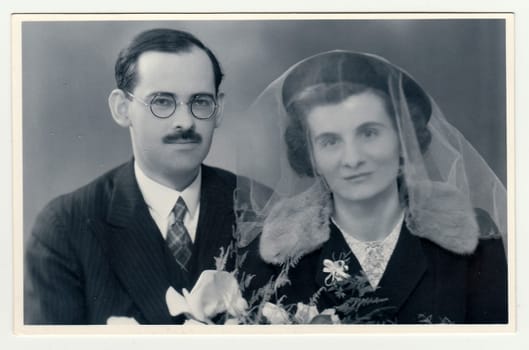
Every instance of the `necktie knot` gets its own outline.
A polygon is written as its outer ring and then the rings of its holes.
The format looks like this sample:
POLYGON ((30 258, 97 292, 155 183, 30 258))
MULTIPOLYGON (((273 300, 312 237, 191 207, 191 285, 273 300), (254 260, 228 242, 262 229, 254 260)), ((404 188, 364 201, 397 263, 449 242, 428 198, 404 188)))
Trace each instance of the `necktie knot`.
POLYGON ((179 197, 172 211, 174 219, 174 222, 178 222, 183 223, 184 217, 186 213, 187 209, 187 207, 182 197, 179 197))

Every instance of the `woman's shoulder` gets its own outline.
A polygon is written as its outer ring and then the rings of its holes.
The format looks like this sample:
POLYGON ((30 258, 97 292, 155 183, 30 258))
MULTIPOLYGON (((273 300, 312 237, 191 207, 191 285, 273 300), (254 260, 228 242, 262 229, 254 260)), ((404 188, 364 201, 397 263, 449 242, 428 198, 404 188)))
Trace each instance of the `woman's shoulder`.
POLYGON ((498 228, 498 227, 487 211, 480 208, 474 208, 476 218, 479 228, 480 236, 479 236, 481 240, 494 239, 498 239, 502 237, 502 235, 498 228))
POLYGON ((502 261, 506 260, 506 255, 504 246, 505 242, 503 241, 502 234, 499 230, 496 224, 488 212, 480 208, 475 208, 474 210, 479 230, 479 235, 478 244, 475 250, 471 255, 475 259, 480 259, 484 256, 487 260, 500 259, 502 261))
POLYGON ((422 245, 426 254, 440 256, 449 258, 465 260, 471 264, 483 265, 484 261, 486 261, 485 265, 491 262, 505 264, 506 256, 502 235, 499 231, 494 221, 488 213, 484 210, 479 208, 475 208, 476 221, 478 225, 478 229, 479 233, 476 238, 475 249, 463 253, 454 249, 450 249, 431 240, 425 237, 421 237, 422 245))

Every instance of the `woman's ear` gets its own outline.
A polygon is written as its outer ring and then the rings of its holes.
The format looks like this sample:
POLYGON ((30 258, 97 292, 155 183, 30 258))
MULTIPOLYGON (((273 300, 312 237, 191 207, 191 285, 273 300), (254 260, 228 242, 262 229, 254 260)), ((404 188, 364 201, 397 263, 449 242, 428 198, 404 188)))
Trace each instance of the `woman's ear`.
POLYGON ((128 105, 129 101, 123 90, 118 89, 114 89, 110 94, 108 100, 110 110, 113 118, 116 123, 122 127, 129 127, 131 123, 128 114, 128 105))
POLYGON ((221 123, 223 116, 224 98, 224 94, 222 93, 218 93, 217 96, 217 110, 215 116, 215 128, 219 127, 221 123))

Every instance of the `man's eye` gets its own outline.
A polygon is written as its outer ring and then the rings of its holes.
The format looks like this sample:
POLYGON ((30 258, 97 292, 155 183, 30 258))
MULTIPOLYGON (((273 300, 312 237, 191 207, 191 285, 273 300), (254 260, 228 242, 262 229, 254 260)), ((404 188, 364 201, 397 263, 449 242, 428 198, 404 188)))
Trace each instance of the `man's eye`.
POLYGON ((196 99, 192 102, 196 105, 199 106, 208 106, 210 105, 210 101, 206 99, 196 99))
POLYGON ((193 105, 200 107, 207 107, 213 104, 214 102, 212 98, 208 96, 197 96, 192 100, 193 105))
POLYGON ((151 104, 156 106, 159 107, 169 107, 173 105, 174 103, 174 102, 171 98, 165 97, 159 97, 161 96, 154 98, 151 103, 151 104))

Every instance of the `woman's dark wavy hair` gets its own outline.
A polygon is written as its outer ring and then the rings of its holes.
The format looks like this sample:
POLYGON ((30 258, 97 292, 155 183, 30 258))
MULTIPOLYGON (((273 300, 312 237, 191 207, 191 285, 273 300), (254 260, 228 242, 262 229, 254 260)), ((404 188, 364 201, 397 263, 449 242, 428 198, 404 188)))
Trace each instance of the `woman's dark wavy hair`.
MULTIPOLYGON (((317 56, 302 63, 292 71, 286 79, 283 86, 283 102, 288 115, 287 124, 284 136, 287 148, 288 161, 293 169, 298 175, 313 177, 314 173, 311 157, 310 143, 306 121, 307 114, 316 106, 340 103, 349 97, 364 92, 369 91, 381 97, 384 101, 388 114, 394 118, 396 114, 393 108, 387 86, 388 64, 382 61, 373 63, 373 57, 346 52, 339 51, 330 53, 331 57, 317 56), (348 76, 346 69, 349 64, 364 65, 363 71, 355 67, 355 72, 361 71, 362 75, 348 76), (311 80, 311 73, 315 78, 311 80)), ((427 126, 431 112, 431 107, 429 99, 422 89, 408 76, 402 73, 402 85, 421 151, 423 153, 427 150, 431 140, 431 134, 427 126)))
POLYGON ((213 69, 216 93, 222 81, 223 75, 219 62, 211 50, 192 34, 178 30, 161 28, 145 31, 136 36, 129 45, 121 51, 115 64, 115 79, 118 88, 127 91, 133 91, 137 82, 137 60, 142 53, 149 51, 172 53, 190 52, 193 47, 203 50, 207 54, 211 61, 213 69))

